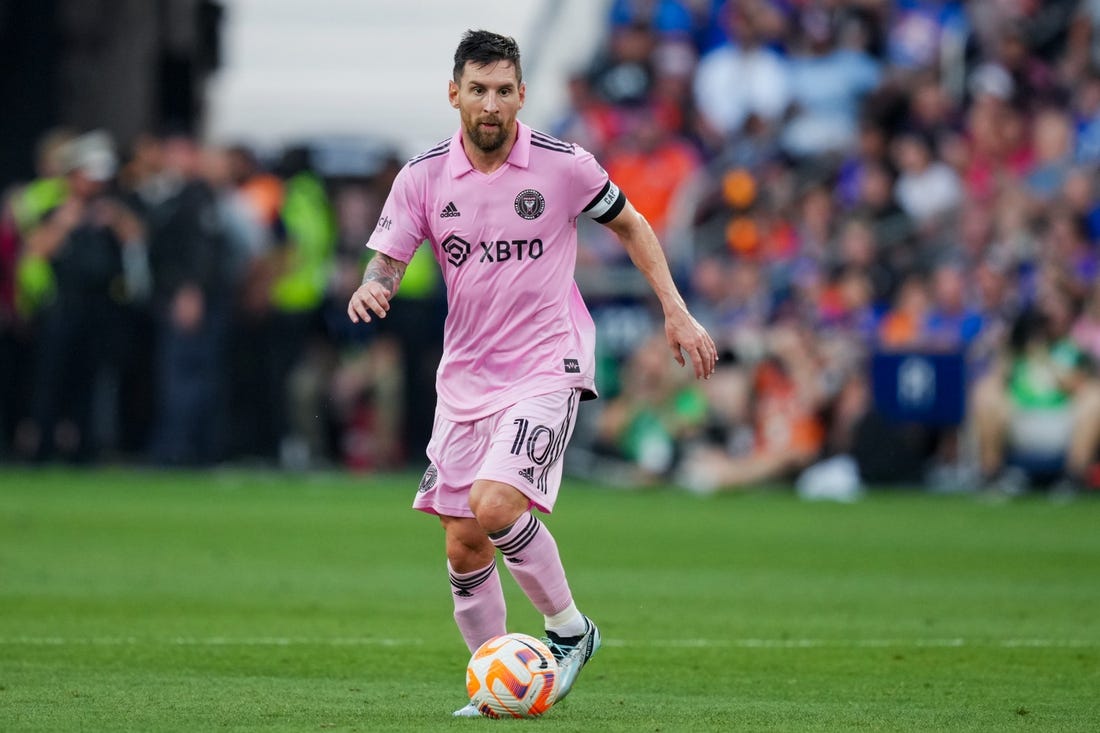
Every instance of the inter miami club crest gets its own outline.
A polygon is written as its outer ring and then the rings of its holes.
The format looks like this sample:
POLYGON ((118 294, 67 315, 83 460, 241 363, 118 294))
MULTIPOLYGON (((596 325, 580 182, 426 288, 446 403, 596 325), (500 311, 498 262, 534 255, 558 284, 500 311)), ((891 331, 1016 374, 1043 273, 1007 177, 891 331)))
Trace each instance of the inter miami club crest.
POLYGON ((432 489, 436 484, 438 477, 438 468, 433 464, 431 464, 423 476, 418 489, 419 493, 424 493, 432 489))
POLYGON ((516 196, 514 204, 516 213, 525 220, 532 220, 538 218, 544 212, 545 206, 545 200, 542 194, 536 190, 532 189, 525 189, 516 196))

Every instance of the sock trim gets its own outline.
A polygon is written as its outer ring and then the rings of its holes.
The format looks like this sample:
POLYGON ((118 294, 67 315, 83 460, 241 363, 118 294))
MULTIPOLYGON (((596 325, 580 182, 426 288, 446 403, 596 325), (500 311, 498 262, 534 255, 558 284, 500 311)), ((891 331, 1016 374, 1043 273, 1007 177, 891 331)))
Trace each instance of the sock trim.
POLYGON ((470 573, 457 573, 453 570, 449 570, 449 575, 450 583, 456 588, 460 590, 469 592, 480 586, 496 572, 496 563, 495 558, 487 567, 470 573))
POLYGON ((527 513, 528 520, 519 531, 509 532, 509 535, 499 541, 492 540, 494 545, 506 556, 514 556, 521 552, 530 544, 537 534, 542 524, 534 515, 527 513))

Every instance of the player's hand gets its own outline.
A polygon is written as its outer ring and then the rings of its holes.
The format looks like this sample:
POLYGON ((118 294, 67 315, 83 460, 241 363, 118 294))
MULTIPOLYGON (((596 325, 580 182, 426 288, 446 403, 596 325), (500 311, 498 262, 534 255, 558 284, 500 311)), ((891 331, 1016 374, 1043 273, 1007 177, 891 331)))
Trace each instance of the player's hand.
POLYGON ((691 361, 697 379, 708 379, 714 372, 717 362, 717 348, 712 338, 697 320, 685 309, 679 309, 666 314, 665 327, 667 341, 675 360, 682 366, 686 365, 685 353, 691 361))
POLYGON ((354 292, 350 298, 347 311, 350 319, 353 323, 363 322, 368 323, 372 320, 371 313, 380 318, 385 318, 386 314, 390 307, 391 292, 377 282, 372 281, 363 284, 354 292))

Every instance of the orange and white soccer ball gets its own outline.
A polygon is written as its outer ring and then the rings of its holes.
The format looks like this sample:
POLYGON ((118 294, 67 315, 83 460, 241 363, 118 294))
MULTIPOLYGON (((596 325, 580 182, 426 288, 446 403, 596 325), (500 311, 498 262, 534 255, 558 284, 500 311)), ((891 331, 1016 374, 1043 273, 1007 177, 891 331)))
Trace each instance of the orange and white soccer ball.
POLYGON ((471 700, 482 715, 493 718, 508 717, 520 718, 535 717, 545 713, 554 703, 557 696, 559 677, 558 665, 547 645, 535 637, 518 633, 509 633, 489 640, 474 652, 468 665, 466 674, 467 690, 471 700))

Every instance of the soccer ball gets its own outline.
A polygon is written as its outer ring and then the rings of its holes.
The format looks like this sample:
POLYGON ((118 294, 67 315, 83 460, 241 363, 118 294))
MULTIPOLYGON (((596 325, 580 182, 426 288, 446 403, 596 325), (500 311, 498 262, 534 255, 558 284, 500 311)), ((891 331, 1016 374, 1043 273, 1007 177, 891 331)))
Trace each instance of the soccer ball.
POLYGON ((558 665, 547 645, 535 637, 518 633, 509 633, 486 641, 472 655, 466 671, 467 690, 471 700, 482 715, 492 718, 508 717, 519 718, 536 717, 546 712, 556 700, 559 680, 558 665))

